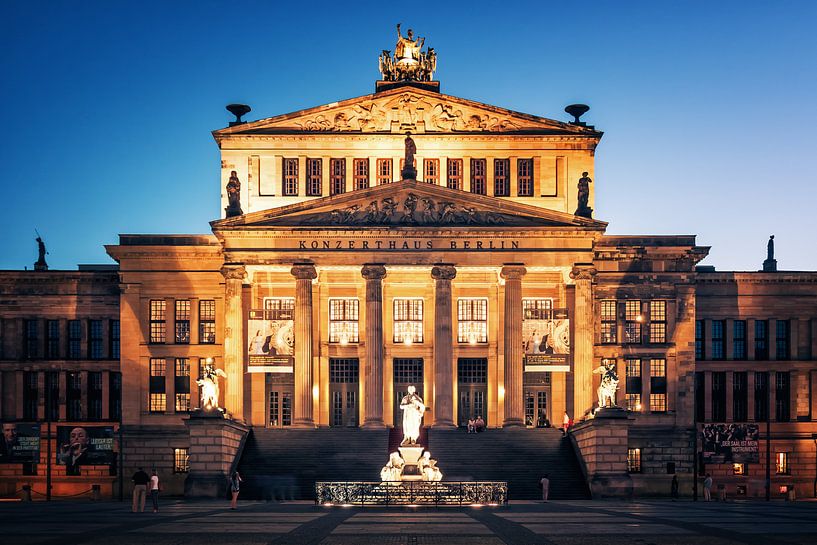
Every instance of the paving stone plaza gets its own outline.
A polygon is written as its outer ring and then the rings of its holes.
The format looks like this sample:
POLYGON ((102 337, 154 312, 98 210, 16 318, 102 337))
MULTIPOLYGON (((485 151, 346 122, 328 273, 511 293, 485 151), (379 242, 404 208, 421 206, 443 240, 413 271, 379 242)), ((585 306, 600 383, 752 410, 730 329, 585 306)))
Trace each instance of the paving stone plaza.
POLYGON ((130 503, 53 502, 17 503, 0 504, 0 542, 4 545, 29 544, 211 544, 361 545, 486 544, 562 545, 607 544, 666 545, 684 544, 737 545, 817 544, 817 503, 749 502, 705 503, 658 501, 619 502, 556 501, 545 504, 533 502, 513 502, 505 508, 397 508, 317 507, 307 502, 276 503, 240 502, 238 511, 230 511, 226 501, 197 502, 165 500, 159 513, 130 513, 130 503))

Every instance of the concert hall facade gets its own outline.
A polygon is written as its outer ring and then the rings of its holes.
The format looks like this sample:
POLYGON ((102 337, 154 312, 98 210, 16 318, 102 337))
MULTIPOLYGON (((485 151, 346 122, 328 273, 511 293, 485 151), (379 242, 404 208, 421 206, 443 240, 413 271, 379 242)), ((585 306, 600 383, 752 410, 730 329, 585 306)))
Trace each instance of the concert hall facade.
MULTIPOLYGON (((400 422, 399 400, 413 384, 429 408, 422 424, 434 431, 464 427, 470 418, 483 417, 490 435, 513 427, 534 434, 562 425, 565 413, 575 422, 569 437, 592 496, 668 494, 673 473, 679 477, 682 496, 691 494, 694 472, 712 473, 729 494, 764 495, 768 462, 774 498, 788 485, 800 496, 814 497, 817 369, 817 272, 721 272, 697 265, 709 252, 693 235, 608 235, 603 203, 595 203, 595 187, 606 182, 593 163, 603 133, 579 119, 558 121, 443 94, 436 80, 379 81, 373 94, 246 123, 240 119, 212 133, 220 152, 221 217, 211 222, 207 235, 120 235, 119 243, 105 247, 119 267, 83 267, 77 271, 2 271, 0 285, 2 422, 40 426, 41 450, 36 463, 0 463, 1 492, 9 495, 28 484, 44 495, 48 461, 66 447, 46 428, 109 427, 116 453, 110 465, 88 465, 73 475, 57 461, 48 469, 55 494, 80 493, 95 484, 114 496, 136 467, 157 468, 171 493, 191 492, 190 477, 197 473, 216 480, 230 472, 253 430, 359 428, 386 432, 400 422), (745 457, 726 458, 720 448, 696 466, 696 452, 703 448, 695 433, 709 424, 736 424, 756 440, 745 457), (224 418, 200 417, 198 378, 207 364, 226 374, 219 382, 224 418), (617 377, 616 406, 597 413, 598 389, 611 370, 617 377), (771 432, 767 459, 766 420, 771 432)), ((528 462, 535 472, 547 472, 533 456, 528 462)))

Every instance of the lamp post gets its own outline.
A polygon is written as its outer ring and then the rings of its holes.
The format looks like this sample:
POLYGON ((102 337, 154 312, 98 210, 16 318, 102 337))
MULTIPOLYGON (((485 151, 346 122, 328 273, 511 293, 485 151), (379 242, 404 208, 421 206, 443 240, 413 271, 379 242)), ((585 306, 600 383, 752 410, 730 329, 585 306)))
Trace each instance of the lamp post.
POLYGON ((770 502, 771 496, 771 454, 770 431, 771 409, 771 373, 768 373, 766 379, 766 406, 767 410, 766 421, 766 467, 765 490, 765 500, 770 502))

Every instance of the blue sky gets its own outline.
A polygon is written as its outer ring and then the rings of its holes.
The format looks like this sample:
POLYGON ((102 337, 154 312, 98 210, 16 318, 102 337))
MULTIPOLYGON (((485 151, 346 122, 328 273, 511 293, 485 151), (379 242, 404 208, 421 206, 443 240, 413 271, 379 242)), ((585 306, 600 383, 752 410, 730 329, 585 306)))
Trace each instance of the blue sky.
POLYGON ((379 50, 394 48, 396 22, 412 29, 439 53, 437 78, 445 93, 565 121, 564 105, 582 101, 592 107, 584 119, 606 133, 595 157, 596 217, 609 222, 609 234, 697 234, 699 244, 713 247, 706 263, 725 271, 760 269, 769 234, 775 234, 780 269, 817 270, 815 202, 817 195, 817 99, 817 2, 691 2, 565 1, 429 3, 280 3, 253 1, 3 1, 0 5, 0 165, 6 198, 0 221, 4 241, 0 269, 20 269, 36 261, 35 227, 45 236, 51 268, 72 269, 79 263, 110 263, 102 244, 116 243, 118 233, 206 233, 219 212, 219 151, 209 131, 223 127, 232 118, 223 105, 241 101, 253 107, 247 119, 257 119, 373 92, 379 50))

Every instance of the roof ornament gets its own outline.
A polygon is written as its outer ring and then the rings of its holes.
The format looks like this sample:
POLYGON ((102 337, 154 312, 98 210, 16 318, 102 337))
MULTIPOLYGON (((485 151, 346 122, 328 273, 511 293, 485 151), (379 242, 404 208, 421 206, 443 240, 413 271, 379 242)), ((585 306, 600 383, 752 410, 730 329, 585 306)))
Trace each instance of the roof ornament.
POLYGON ((36 241, 38 245, 38 259, 34 265, 34 271, 48 271, 48 265, 45 258, 45 255, 48 254, 43 240, 39 232, 35 229, 36 236, 36 241))
POLYGON ((763 272, 777 272, 777 261, 774 257, 774 235, 771 235, 767 244, 767 259, 763 263, 763 272))
POLYGON ((397 23, 397 39, 394 55, 388 50, 383 50, 379 58, 379 66, 383 81, 393 82, 402 81, 410 81, 429 82, 433 80, 433 73, 436 69, 436 54, 433 48, 429 48, 423 53, 424 38, 420 37, 415 39, 412 28, 408 30, 405 38, 401 32, 401 25, 397 23))

